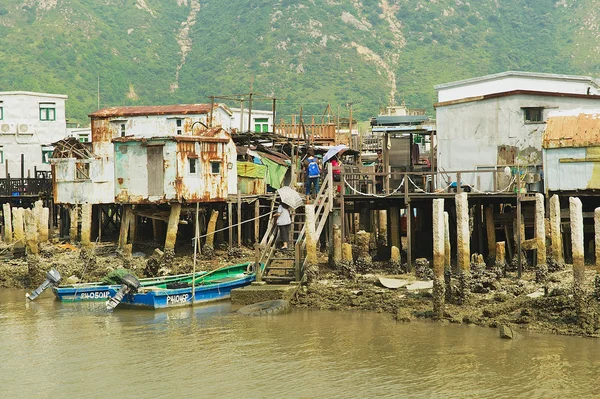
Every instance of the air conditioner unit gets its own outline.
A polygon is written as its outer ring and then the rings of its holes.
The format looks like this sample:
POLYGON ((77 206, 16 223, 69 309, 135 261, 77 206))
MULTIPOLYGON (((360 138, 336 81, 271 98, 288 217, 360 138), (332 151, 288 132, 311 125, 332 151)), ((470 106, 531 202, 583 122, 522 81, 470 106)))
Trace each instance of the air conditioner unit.
POLYGON ((33 125, 31 124, 27 124, 23 123, 18 125, 18 129, 17 133, 20 134, 33 134, 34 132, 33 125))
POLYGON ((13 124, 5 123, 1 123, 0 126, 0 133, 3 134, 14 134, 15 132, 15 125, 13 124))

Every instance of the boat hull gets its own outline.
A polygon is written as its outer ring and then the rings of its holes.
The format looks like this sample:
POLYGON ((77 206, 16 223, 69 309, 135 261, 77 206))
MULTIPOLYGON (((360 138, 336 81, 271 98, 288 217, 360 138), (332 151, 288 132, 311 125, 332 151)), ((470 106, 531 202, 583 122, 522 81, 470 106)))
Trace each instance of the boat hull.
MULTIPOLYGON (((98 282, 96 283, 87 283, 64 286, 53 287, 52 290, 56 298, 61 301, 66 302, 93 301, 106 301, 116 293, 121 285, 109 285, 98 282)), ((192 277, 192 273, 178 275, 140 279, 141 286, 157 286, 179 282, 191 281, 192 277)), ((200 277, 207 272, 198 272, 195 277, 200 277)))
POLYGON ((211 283, 206 285, 196 287, 192 295, 192 287, 173 289, 166 289, 126 295, 119 306, 138 308, 159 309, 186 306, 223 300, 230 298, 231 290, 251 284, 255 279, 255 273, 250 274, 244 274, 228 281, 211 283))

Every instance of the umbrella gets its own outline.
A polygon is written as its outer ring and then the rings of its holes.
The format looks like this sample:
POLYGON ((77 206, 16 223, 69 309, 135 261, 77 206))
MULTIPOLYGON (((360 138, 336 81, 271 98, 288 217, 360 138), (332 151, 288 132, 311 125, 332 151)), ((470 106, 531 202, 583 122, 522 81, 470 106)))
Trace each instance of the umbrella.
POLYGON ((335 156, 335 155, 344 150, 349 148, 347 145, 341 144, 333 147, 328 150, 323 159, 323 163, 327 162, 329 160, 335 156))
POLYGON ((286 204, 295 209, 303 205, 303 201, 299 193, 290 187, 289 186, 285 186, 278 189, 277 192, 281 198, 281 201, 286 204))

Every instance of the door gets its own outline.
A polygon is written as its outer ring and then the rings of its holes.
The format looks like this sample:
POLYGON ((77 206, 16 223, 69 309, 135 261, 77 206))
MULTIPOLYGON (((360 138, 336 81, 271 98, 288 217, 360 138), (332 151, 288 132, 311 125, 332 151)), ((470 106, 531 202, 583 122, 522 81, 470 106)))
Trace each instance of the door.
POLYGON ((147 146, 148 191, 148 196, 164 196, 164 176, 163 146, 147 146))

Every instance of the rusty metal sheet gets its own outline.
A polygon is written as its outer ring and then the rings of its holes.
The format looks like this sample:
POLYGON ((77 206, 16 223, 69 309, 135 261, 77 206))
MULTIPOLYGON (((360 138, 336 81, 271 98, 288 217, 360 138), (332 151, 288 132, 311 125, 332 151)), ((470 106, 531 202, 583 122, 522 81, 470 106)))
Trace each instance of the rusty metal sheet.
POLYGON ((111 128, 110 123, 106 120, 93 120, 92 118, 91 125, 91 134, 93 143, 106 142, 111 142, 113 134, 111 128))
POLYGON ((593 111, 582 111, 577 114, 571 112, 560 115, 550 116, 547 121, 547 125, 542 142, 542 148, 553 148, 582 147, 596 146, 600 144, 600 109, 593 111))
MULTIPOLYGON (((138 116, 154 115, 191 114, 206 114, 210 112, 211 106, 210 104, 181 104, 177 105, 147 106, 136 106, 114 107, 105 108, 94 112, 88 115, 92 120, 102 118, 138 116)), ((219 106, 215 103, 215 107, 219 106)))

